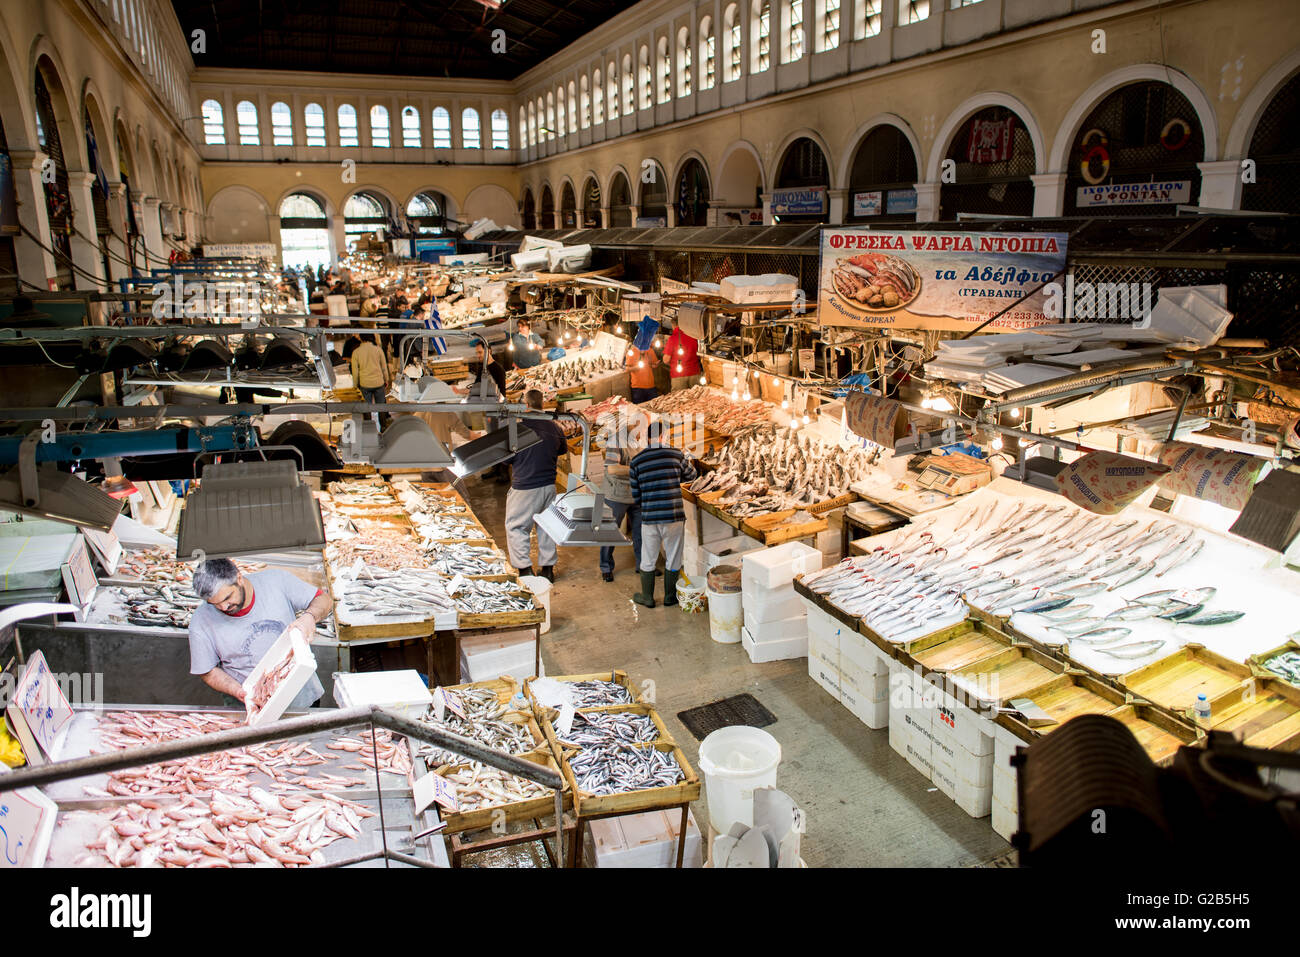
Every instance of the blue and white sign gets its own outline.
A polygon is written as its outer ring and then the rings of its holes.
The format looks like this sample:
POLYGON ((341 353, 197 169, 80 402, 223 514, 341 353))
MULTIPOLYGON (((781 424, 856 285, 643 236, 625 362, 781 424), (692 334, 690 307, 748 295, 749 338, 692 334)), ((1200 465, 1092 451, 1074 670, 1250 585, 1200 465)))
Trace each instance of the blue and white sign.
POLYGON ((852 215, 857 216, 871 216, 880 215, 882 208, 882 202, 883 196, 882 191, 876 191, 858 192, 853 195, 853 202, 852 215))
POLYGON ((917 209, 917 192, 913 187, 904 189, 890 190, 887 195, 886 202, 886 211, 889 215, 908 213, 915 213, 917 209))
POLYGON ((1175 181, 1084 186, 1077 189, 1076 206, 1086 208, 1127 205, 1170 204, 1189 203, 1191 199, 1191 181, 1175 181))
POLYGON ((773 190, 771 202, 771 210, 774 215, 820 215, 825 213, 827 208, 827 187, 815 187, 813 188, 790 188, 773 190))

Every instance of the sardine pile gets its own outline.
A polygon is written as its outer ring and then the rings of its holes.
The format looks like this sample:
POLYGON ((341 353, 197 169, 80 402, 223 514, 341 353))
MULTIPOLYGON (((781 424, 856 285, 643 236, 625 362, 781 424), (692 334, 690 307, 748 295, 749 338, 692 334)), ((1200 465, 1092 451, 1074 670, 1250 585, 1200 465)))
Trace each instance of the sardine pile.
POLYGON ((550 796, 554 793, 548 788, 531 781, 480 763, 475 762, 445 774, 445 779, 455 785, 458 808, 462 812, 526 801, 550 796))
POLYGON ((572 692, 572 703, 575 708, 585 708, 634 703, 629 689, 623 685, 613 681, 594 679, 562 683, 572 692))
POLYGON ((496 582, 477 579, 463 579, 452 596, 458 611, 478 614, 533 610, 534 600, 531 592, 514 582, 496 582))
POLYGON ((528 389, 537 389, 544 392, 551 392, 580 386, 589 381, 623 371, 623 365, 602 355, 591 359, 557 360, 526 369, 510 371, 507 377, 507 390, 512 392, 528 389))
POLYGON ((424 513, 415 513, 411 517, 420 538, 426 542, 477 541, 487 540, 487 534, 473 519, 466 516, 444 515, 428 515, 424 513))
POLYGON ((340 609, 344 616, 371 615, 378 617, 426 619, 452 610, 454 606, 446 591, 445 582, 436 572, 409 568, 393 571, 367 564, 353 577, 351 568, 344 569, 339 576, 337 590, 341 590, 340 609))
POLYGON ((578 788, 588 794, 605 795, 652 788, 670 786, 684 781, 685 775, 674 754, 651 747, 615 743, 604 747, 586 748, 567 760, 578 788))
POLYGON ((623 712, 579 712, 575 716, 569 732, 564 735, 557 730, 557 738, 561 744, 578 748, 598 747, 620 742, 630 744, 655 742, 659 737, 659 732, 650 716, 623 712))
POLYGON ((466 576, 483 576, 502 575, 508 572, 506 559, 495 548, 462 543, 437 545, 431 551, 430 568, 448 578, 458 574, 466 576))
POLYGON ((396 508, 398 503, 386 485, 370 482, 355 482, 343 481, 329 484, 328 489, 335 503, 346 505, 390 505, 396 508))
POLYGON ((695 493, 722 492, 724 497, 713 503, 739 517, 806 507, 844 494, 852 483, 865 478, 879 455, 855 447, 846 451, 813 438, 807 431, 794 431, 771 423, 739 430, 717 456, 714 471, 695 480, 689 488, 695 493))
POLYGON ((465 514, 468 510, 467 506, 455 497, 442 495, 408 482, 398 482, 393 485, 403 503, 408 509, 432 515, 437 514, 465 514))
POLYGON ((769 421, 772 405, 758 399, 747 401, 732 401, 722 393, 707 386, 695 386, 690 388, 668 393, 640 405, 641 409, 685 421, 690 417, 698 417, 705 428, 722 435, 733 435, 745 427, 769 421))
POLYGON ((377 814, 366 806, 331 794, 287 796, 253 788, 247 797, 216 791, 207 802, 187 793, 176 803, 166 805, 150 800, 129 803, 111 810, 71 812, 63 823, 90 817, 103 824, 94 840, 86 845, 89 852, 73 861, 73 866, 152 867, 226 867, 250 865, 293 866, 325 865, 323 849, 338 840, 361 837, 364 819, 377 814))
POLYGON ((1281 654, 1273 656, 1264 662, 1265 667, 1294 684, 1300 684, 1300 653, 1288 651, 1281 654))
MULTIPOLYGON (((489 688, 470 688, 454 689, 443 688, 442 693, 445 699, 459 706, 468 720, 463 720, 448 707, 444 713, 444 720, 441 724, 437 721, 435 708, 431 708, 419 719, 433 726, 443 728, 513 754, 521 754, 541 747, 541 742, 534 741, 526 725, 501 720, 512 713, 508 705, 501 702, 496 692, 489 688)), ((432 766, 465 763, 466 757, 421 742, 416 752, 432 766)))

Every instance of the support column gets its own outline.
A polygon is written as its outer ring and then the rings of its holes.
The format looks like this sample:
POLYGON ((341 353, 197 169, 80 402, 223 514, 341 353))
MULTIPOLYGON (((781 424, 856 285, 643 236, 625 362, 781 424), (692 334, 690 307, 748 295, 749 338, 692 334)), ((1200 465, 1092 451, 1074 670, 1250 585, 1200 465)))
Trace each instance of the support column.
POLYGON ((166 263, 167 256, 162 236, 159 212, 162 200, 158 197, 144 196, 142 200, 143 212, 143 222, 139 224, 144 238, 144 244, 150 256, 147 268, 153 268, 166 263))
POLYGON ((1196 200, 1197 206, 1219 209, 1240 209, 1242 195, 1241 160, 1233 160, 1197 163, 1198 168, 1201 172, 1200 192, 1196 200))
POLYGON ((128 214, 126 206, 126 196, 127 186, 123 183, 117 182, 108 184, 107 208, 111 233, 106 240, 110 255, 109 259, 110 279, 115 281, 130 276, 130 269, 126 262, 130 259, 124 240, 127 230, 128 214))
POLYGON ((611 211, 608 206, 600 207, 600 220, 602 228, 610 228, 611 224, 611 211))
MULTIPOLYGON (((19 221, 22 227, 48 246, 50 235, 47 204, 41 174, 47 155, 40 151, 12 150, 10 154, 17 196, 19 221)), ((49 278, 56 274, 55 258, 24 233, 14 237, 15 255, 18 273, 25 282, 48 290, 49 278)))
POLYGON ((674 203, 668 202, 666 205, 666 225, 669 227, 675 227, 677 224, 677 211, 674 203))
MULTIPOLYGON (((329 266, 332 270, 336 265, 340 254, 347 253, 347 238, 345 230, 345 218, 341 212, 332 217, 330 223, 330 234, 333 241, 331 249, 331 259, 329 266)), ((277 235, 277 242, 280 237, 277 235)))
POLYGON ((708 210, 706 218, 706 225, 711 226, 716 226, 720 225, 720 220, 724 214, 722 208, 724 202, 717 200, 710 200, 708 206, 708 210))
POLYGON ((640 214, 640 207, 634 204, 629 206, 630 225, 635 226, 637 220, 640 214))
POLYGON ((73 210, 74 233, 70 238, 70 248, 73 261, 77 268, 98 278, 96 283, 77 270, 73 271, 74 287, 78 289, 94 289, 103 292, 107 283, 101 256, 96 242, 82 237, 97 237, 92 188, 95 178, 94 174, 86 172, 68 172, 69 193, 73 210))
POLYGON ((762 204, 762 217, 763 225, 774 225, 772 206, 772 200, 773 194, 769 192, 760 193, 762 204))
POLYGON ((845 189, 830 189, 828 193, 828 224, 844 224, 849 191, 845 189))
POLYGON ((1030 179, 1035 187, 1032 216, 1050 218, 1063 216, 1067 173, 1059 173, 1031 174, 1030 179))
POLYGON ((935 221, 939 220, 941 183, 918 183, 914 186, 917 196, 916 222, 922 223, 935 221))

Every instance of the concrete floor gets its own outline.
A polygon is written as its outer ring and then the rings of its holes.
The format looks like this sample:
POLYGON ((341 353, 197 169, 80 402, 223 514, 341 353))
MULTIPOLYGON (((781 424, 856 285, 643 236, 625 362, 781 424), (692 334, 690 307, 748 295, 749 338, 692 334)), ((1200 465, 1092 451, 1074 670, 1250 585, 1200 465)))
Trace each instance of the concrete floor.
MULTIPOLYGON (((543 638, 542 656, 547 674, 560 675, 622 669, 638 684, 653 680, 657 707, 670 731, 698 771, 698 743, 677 717, 678 712, 739 693, 750 692, 778 718, 768 729, 784 750, 777 783, 808 815, 802 857, 812 867, 973 866, 995 862, 1006 855, 1010 846, 992 831, 988 818, 972 819, 889 747, 886 730, 871 731, 808 676, 806 658, 754 665, 739 644, 723 645, 710 639, 707 617, 660 606, 649 610, 630 601, 639 588, 630 547, 615 550, 615 581, 602 582, 595 548, 561 548, 551 605, 552 627, 543 638)), ((479 518, 504 547, 504 503, 507 486, 469 478, 463 491, 479 518)), ((702 830, 708 821, 704 796, 692 808, 702 830)), ((662 599, 662 579, 658 579, 657 597, 662 599)))

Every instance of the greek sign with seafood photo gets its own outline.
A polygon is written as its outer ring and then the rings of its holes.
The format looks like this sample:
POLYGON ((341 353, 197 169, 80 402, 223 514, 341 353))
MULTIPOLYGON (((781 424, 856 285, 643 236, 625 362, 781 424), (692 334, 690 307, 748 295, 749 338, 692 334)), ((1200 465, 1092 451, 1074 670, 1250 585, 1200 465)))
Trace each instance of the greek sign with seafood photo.
POLYGON ((1044 312, 1044 292, 1036 288, 1056 277, 1065 267, 1067 234, 1061 233, 977 233, 867 230, 859 228, 822 230, 818 316, 824 325, 891 327, 966 330, 1007 309, 987 329, 1023 328, 1054 322, 1044 312))

